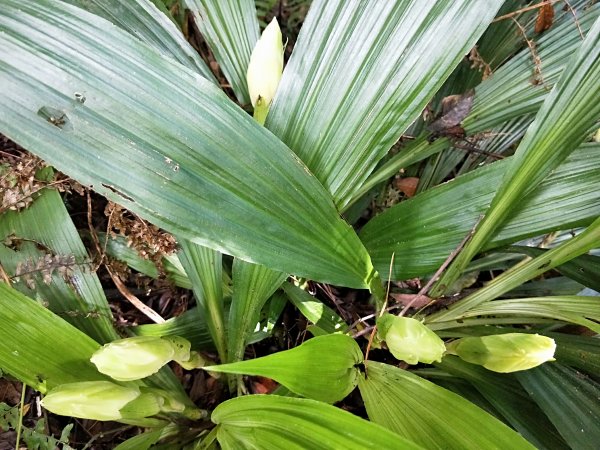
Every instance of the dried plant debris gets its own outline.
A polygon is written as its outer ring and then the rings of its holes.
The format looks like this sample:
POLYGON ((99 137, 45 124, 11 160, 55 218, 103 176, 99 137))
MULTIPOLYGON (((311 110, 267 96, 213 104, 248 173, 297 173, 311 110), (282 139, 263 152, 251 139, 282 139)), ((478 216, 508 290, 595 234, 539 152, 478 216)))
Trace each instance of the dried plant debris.
POLYGON ((0 208, 0 213, 9 210, 19 211, 26 208, 33 202, 36 194, 44 188, 51 187, 62 192, 76 192, 83 196, 84 188, 77 182, 56 171, 39 158, 22 149, 4 136, 0 135, 0 193, 2 198, 0 208))
POLYGON ((478 50, 477 46, 474 46, 469 53, 468 58, 471 63, 470 68, 477 70, 482 73, 482 80, 486 80, 492 74, 492 70, 490 64, 485 61, 480 54, 478 50))
POLYGON ((543 32, 547 30, 552 26, 554 19, 554 8, 551 2, 548 2, 541 6, 541 8, 539 9, 534 31, 538 34, 543 32))
POLYGON ((465 136, 465 132, 460 123, 467 117, 470 112, 472 107, 475 91, 472 89, 461 95, 453 95, 446 97, 442 100, 442 111, 440 117, 431 123, 427 128, 433 132, 433 139, 442 136, 461 139, 465 136))
POLYGON ((136 249, 139 255, 154 262, 160 270, 163 256, 172 254, 176 249, 176 240, 172 235, 149 223, 116 203, 108 202, 105 209, 105 214, 108 218, 108 232, 113 236, 120 235, 125 237, 128 241, 128 245, 136 249))
POLYGON ((28 258, 18 263, 15 270, 15 274, 13 280, 17 282, 23 280, 30 289, 36 289, 36 277, 41 277, 42 281, 47 285, 51 285, 53 273, 58 273, 67 283, 73 274, 73 269, 77 264, 74 255, 54 255, 46 254, 37 258, 28 258))

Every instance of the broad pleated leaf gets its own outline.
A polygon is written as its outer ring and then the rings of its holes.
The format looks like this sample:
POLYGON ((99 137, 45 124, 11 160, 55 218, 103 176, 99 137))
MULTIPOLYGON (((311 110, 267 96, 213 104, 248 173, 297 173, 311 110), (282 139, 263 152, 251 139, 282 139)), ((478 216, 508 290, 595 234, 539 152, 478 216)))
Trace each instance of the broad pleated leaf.
POLYGON ((208 80, 216 83, 216 79, 209 68, 196 51, 187 41, 170 17, 162 1, 136 0, 131 1, 111 0, 66 0, 66 2, 79 7, 108 20, 119 27, 135 36, 164 55, 174 59, 183 65, 197 72, 208 80))
POLYGON ((158 324, 149 324, 141 325, 129 328, 129 331, 135 335, 144 336, 177 336, 182 337, 190 341, 193 350, 214 350, 215 346, 207 325, 205 318, 200 308, 193 308, 178 316, 167 320, 166 322, 158 324))
POLYGON ((502 3, 498 0, 483 3, 465 0, 448 2, 406 0, 393 2, 368 2, 335 0, 318 0, 313 2, 289 62, 285 70, 266 125, 299 156, 332 194, 336 205, 343 206, 366 179, 377 163, 421 112, 429 100, 483 32, 502 3))
MULTIPOLYGON (((401 280, 433 273, 459 244, 491 202, 495 191, 510 163, 510 157, 464 175, 450 182, 426 191, 387 210, 373 219, 361 230, 360 235, 372 258, 374 264, 381 273, 388 273, 391 258, 394 253, 392 279, 401 280)), ((600 183, 600 144, 587 144, 580 147, 525 199, 485 247, 489 249, 554 230, 571 228, 588 224, 600 214, 600 193, 597 187, 600 183)))
POLYGON ((300 313, 317 327, 325 333, 346 333, 349 327, 345 322, 337 313, 304 290, 290 283, 285 283, 282 288, 289 299, 300 312, 300 313))
POLYGON ((271 268, 335 284, 361 288, 369 287, 375 276, 368 255, 352 229, 339 218, 329 195, 292 152, 235 105, 211 83, 151 49, 104 20, 59 2, 6 0, 0 23, 0 45, 3 49, 0 61, 0 131, 69 175, 166 230, 195 242, 271 268))
POLYGON ((552 422, 569 446, 574 449, 586 449, 595 448, 600 440, 600 428, 598 424, 600 420, 600 384, 590 379, 573 369, 555 363, 553 364, 546 364, 531 370, 515 373, 516 377, 552 422))
POLYGON ((203 314, 206 323, 219 355, 221 361, 227 361, 226 327, 224 321, 224 309, 222 287, 222 256, 219 252, 183 239, 180 243, 182 249, 177 255, 191 282, 198 307, 203 314))
POLYGON ((89 360, 91 355, 101 346, 91 338, 35 301, 3 283, 0 283, 0 364, 0 368, 30 386, 44 393, 60 384, 81 381, 103 380, 107 378, 98 372, 95 367, 89 360))
POLYGON ((597 337, 559 333, 543 333, 556 340, 557 348, 555 355, 556 359, 561 363, 586 372, 598 379, 600 372, 600 339, 597 337))
POLYGON ((0 216, 0 262, 9 276, 15 276, 17 271, 24 274, 15 286, 20 292, 45 304, 52 311, 100 343, 107 343, 119 337, 112 324, 112 314, 99 279, 92 271, 93 264, 86 250, 58 192, 46 188, 30 207, 19 212, 10 211, 0 216), (45 280, 44 272, 51 276, 45 280))
POLYGON ((204 367, 210 371, 261 376, 271 378, 280 383, 296 394, 329 403, 333 403, 346 397, 357 385, 360 371, 358 366, 363 360, 362 352, 354 340, 349 336, 337 334, 332 334, 313 338, 292 349, 255 359, 235 363, 204 367))
POLYGON ((426 448, 474 449, 533 448, 525 439, 498 420, 463 398, 407 371, 386 364, 368 361, 367 376, 359 378, 359 387, 369 418, 373 421, 426 448))
MULTIPOLYGON (((535 84, 532 80, 532 75, 535 68, 530 48, 526 47, 495 71, 491 76, 476 87, 472 110, 462 123, 469 136, 501 125, 510 120, 537 112, 561 73, 568 59, 581 45, 582 40, 578 30, 586 33, 594 22, 600 15, 600 4, 589 5, 578 2, 572 4, 576 10, 579 26, 573 26, 572 13, 568 13, 549 30, 536 40, 536 51, 542 62, 543 83, 535 84)), ((422 160, 451 146, 452 141, 447 138, 439 138, 432 144, 427 140, 428 132, 423 132, 420 137, 392 157, 369 177, 364 186, 356 193, 354 201, 378 183, 391 177, 402 168, 422 160)))
POLYGON ((259 37, 259 29, 254 0, 184 0, 185 5, 191 12, 195 22, 212 51, 220 67, 231 86, 240 104, 250 104, 250 99, 246 79, 246 75, 251 53, 259 37))
POLYGON ((267 395, 250 395, 229 400, 219 405, 212 413, 212 421, 218 425, 218 441, 225 450, 237 450, 243 448, 252 448, 268 450, 288 449, 292 450, 310 449, 337 450, 341 449, 356 450, 372 449, 376 450, 387 449, 419 449, 419 446, 378 425, 355 416, 348 412, 314 400, 267 395))
POLYGON ((233 265, 233 282, 234 288, 228 323, 228 362, 242 361, 249 338, 254 330, 259 319, 261 310, 269 298, 287 277, 287 274, 271 270, 263 266, 256 265, 235 259, 233 265))
POLYGON ((585 139, 593 125, 600 117, 600 104, 596 95, 600 90, 600 18, 591 28, 580 48, 572 55, 553 90, 547 97, 516 151, 488 210, 471 238, 431 291, 431 295, 436 296, 442 294, 460 275, 474 256, 492 237, 497 229, 506 221, 508 217, 547 175, 553 170, 585 139))
POLYGON ((552 424, 539 407, 524 390, 512 374, 501 374, 492 372, 480 366, 464 362, 460 358, 447 355, 437 367, 455 376, 469 381, 507 422, 539 449, 564 449, 568 447, 552 424))

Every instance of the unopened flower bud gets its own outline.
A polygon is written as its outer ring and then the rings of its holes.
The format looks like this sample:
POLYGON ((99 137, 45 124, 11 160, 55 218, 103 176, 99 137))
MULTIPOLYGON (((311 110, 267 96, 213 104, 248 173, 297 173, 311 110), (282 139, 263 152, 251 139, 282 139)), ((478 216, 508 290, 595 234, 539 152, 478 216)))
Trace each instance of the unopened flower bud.
POLYGON ((503 373, 513 372, 530 369, 549 361, 554 361, 554 355, 556 344, 552 338, 535 334, 517 333, 504 334, 476 337, 461 338, 448 344, 448 352, 457 356, 470 363, 481 365, 491 371, 503 373))
POLYGON ((269 106, 275 95, 283 70, 283 52, 282 35, 277 21, 275 17, 265 29, 255 46, 252 52, 247 72, 247 81, 251 102, 256 111, 257 108, 266 109, 265 116, 269 106))
POLYGON ((91 362, 95 364, 99 371, 119 381, 128 381, 140 379, 152 375, 171 360, 187 362, 190 358, 190 343, 185 339, 178 337, 137 336, 130 338, 118 340, 105 345, 93 354, 91 362))
POLYGON ((380 338, 386 342, 388 348, 394 357, 410 364, 440 362, 446 350, 444 343, 435 333, 422 323, 416 319, 396 316, 388 314, 384 314, 377 322, 378 331, 380 338))
POLYGON ((41 403, 48 410, 56 414, 75 417, 105 421, 109 420, 134 419, 147 417, 157 414, 160 410, 157 400, 150 396, 143 396, 136 387, 124 387, 108 381, 89 381, 72 383, 61 385, 51 390, 44 398, 41 403), (141 397, 146 397, 140 401, 141 397))

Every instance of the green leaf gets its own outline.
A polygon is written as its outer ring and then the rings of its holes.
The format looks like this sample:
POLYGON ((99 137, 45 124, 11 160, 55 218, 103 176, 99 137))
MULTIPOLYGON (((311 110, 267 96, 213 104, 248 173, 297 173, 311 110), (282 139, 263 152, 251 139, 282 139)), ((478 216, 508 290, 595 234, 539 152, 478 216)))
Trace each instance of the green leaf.
POLYGON ((526 390, 539 405, 571 448, 578 449, 585 449, 594 448, 600 440, 600 428, 598 424, 600 420, 600 384, 584 376, 575 370, 559 364, 546 364, 534 369, 514 374, 526 390))
POLYGON ((289 299, 301 313, 305 317, 321 330, 325 333, 329 334, 334 333, 346 333, 349 328, 345 321, 334 311, 330 308, 304 290, 290 283, 284 283, 282 287, 289 299))
POLYGON ((20 211, 9 211, 0 216, 0 259, 3 267, 9 276, 14 277, 18 273, 25 273, 14 286, 22 293, 44 304, 52 311, 100 343, 107 343, 119 337, 112 324, 112 313, 99 280, 95 273, 91 271, 93 264, 86 250, 58 192, 47 188, 27 209, 20 211), (45 279, 44 272, 52 277, 45 279))
POLYGON ((293 449, 353 450, 374 449, 417 449, 421 447, 391 432, 380 426, 355 416, 348 412, 313 400, 263 395, 252 395, 236 398, 222 403, 213 412, 211 420, 219 426, 217 434, 219 442, 224 449, 259 448, 264 450, 293 449))
POLYGON ((587 327, 600 334, 600 325, 593 321, 600 321, 600 303, 596 297, 572 296, 562 296, 560 297, 538 297, 489 301, 464 313, 457 320, 468 317, 489 316, 544 317, 572 323, 587 327))
POLYGON ((214 350, 215 346, 208 328, 205 317, 199 308, 193 308, 178 316, 167 320, 166 322, 158 324, 148 324, 131 327, 127 330, 135 335, 142 336, 177 336, 182 337, 190 341, 193 350, 214 350))
POLYGON ((0 347, 0 368, 42 393, 61 384, 86 380, 106 380, 105 376, 99 373, 90 361, 90 356, 101 346, 89 337, 38 303, 3 283, 0 283, 0 347))
POLYGON ((329 283, 359 288, 369 287, 376 277, 368 255, 353 230, 340 219, 329 195, 292 152, 235 105, 211 83, 159 54, 102 19, 59 2, 6 0, 0 23, 0 44, 3 50, 0 62, 0 84, 3 90, 0 105, 0 131, 79 181, 168 231, 202 245, 275 269, 329 283), (37 114, 44 106, 65 112, 52 123, 37 114), (84 105, 74 98, 76 93, 85 93, 84 105))
POLYGON ((358 2, 319 0, 313 2, 281 82, 265 124, 301 158, 331 193, 338 208, 344 206, 384 155, 422 111, 429 100, 483 32, 502 3, 498 0, 483 3, 469 0, 424 3, 413 0, 390 2, 358 2), (453 39, 439 39, 451 35, 453 39))
POLYGON ((480 366, 467 363, 457 357, 447 356, 437 367, 455 376, 469 381, 500 414, 513 427, 539 449, 563 449, 568 447, 552 424, 547 418, 539 407, 524 390, 512 374, 500 374, 489 371, 480 366))
POLYGON ((286 278, 287 274, 271 270, 266 267, 247 263, 236 258, 233 263, 233 280, 234 288, 231 306, 229 311, 228 330, 228 339, 229 363, 243 360, 244 352, 249 339, 259 320, 261 311, 266 302, 286 278))
POLYGON ((184 0, 185 5, 191 12, 196 24, 212 51, 220 67, 231 86, 240 104, 250 104, 246 75, 251 53, 259 37, 259 29, 254 0, 221 1, 217 0, 184 0))
POLYGON ((175 24, 164 6, 160 1, 138 0, 125 2, 118 0, 66 0, 66 2, 79 7, 105 19, 136 37, 142 41, 160 52, 201 75, 206 79, 216 84, 216 80, 210 69, 197 52, 187 41, 175 24))
MULTIPOLYGON (((600 291, 600 279, 597 274, 600 274, 600 257, 591 255, 581 255, 556 268, 556 270, 569 278, 597 291, 600 291)), ((537 256, 542 254, 548 250, 534 247, 515 246, 507 250, 512 251, 530 256, 537 256)))
POLYGON ((533 448, 533 446, 504 424, 487 413, 461 397, 411 373, 386 364, 368 361, 367 376, 359 378, 359 387, 369 418, 373 421, 426 448, 450 448, 471 449, 494 448, 533 448))
POLYGON ((525 282, 538 276, 553 268, 562 264, 596 247, 600 239, 600 216, 591 225, 578 235, 564 243, 533 259, 509 270, 494 279, 481 289, 451 305, 443 311, 439 311, 425 318, 427 323, 450 321, 458 319, 465 313, 486 302, 494 299, 525 282))
POLYGON ((198 307, 202 312, 221 361, 227 361, 226 329, 224 322, 224 310, 222 286, 222 254, 217 251, 207 248, 184 239, 180 239, 181 251, 177 254, 191 282, 198 307))
POLYGON ((204 367, 207 371, 253 375, 271 378, 282 384, 294 393, 329 403, 333 403, 346 397, 357 385, 360 371, 358 367, 363 361, 362 352, 354 340, 349 336, 338 334, 314 337, 295 348, 263 357, 235 363, 204 367))
POLYGON ((430 293, 434 297, 441 295, 460 275, 471 260, 491 238, 495 232, 507 219, 512 210, 517 209, 523 199, 585 139, 593 125, 600 117, 600 104, 597 100, 597 93, 600 89, 600 19, 598 19, 588 33, 582 45, 569 59, 565 70, 550 94, 546 98, 533 123, 527 130, 483 219, 479 222, 473 235, 448 268, 437 281, 430 293))
MULTIPOLYGON (((424 192, 389 209, 372 219, 359 233, 371 256, 374 264, 381 273, 388 273, 391 258, 394 253, 392 280, 401 280, 423 276, 434 272, 459 244, 491 202, 496 188, 510 164, 510 157, 459 177, 450 182, 424 192)), ((587 225, 600 215, 600 206, 597 187, 600 182, 600 160, 597 156, 600 149, 599 144, 585 144, 568 157, 564 162, 522 202, 485 248, 489 249, 555 230, 587 225)))

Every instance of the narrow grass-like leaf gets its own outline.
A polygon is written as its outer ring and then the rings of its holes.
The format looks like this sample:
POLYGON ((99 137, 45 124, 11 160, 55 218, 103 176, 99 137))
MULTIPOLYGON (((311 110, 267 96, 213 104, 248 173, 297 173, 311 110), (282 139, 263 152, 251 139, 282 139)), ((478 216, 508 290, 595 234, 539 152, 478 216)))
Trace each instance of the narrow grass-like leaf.
POLYGON ((490 239, 493 234, 507 219, 510 213, 517 208, 519 203, 584 140, 592 126, 600 117, 600 104, 597 100, 597 93, 600 89, 600 20, 596 20, 581 46, 569 60, 559 80, 544 102, 518 148, 489 208, 473 235, 457 257, 439 279, 430 294, 434 296, 441 295, 460 275, 474 256, 490 239))
POLYGON ((600 334, 600 325, 594 321, 600 322, 600 303, 596 297, 564 296, 562 297, 546 297, 499 300, 487 302, 464 313, 457 320, 470 317, 487 316, 545 317, 584 326, 600 334))
POLYGON ((106 380, 105 376, 99 373, 90 361, 90 357, 100 346, 97 342, 35 301, 3 283, 0 283, 0 303, 2 314, 0 314, 0 368, 30 386, 43 393, 61 384, 82 381, 106 380))
POLYGON ((300 312, 305 317, 325 333, 346 333, 349 327, 346 323, 337 313, 304 290, 290 283, 285 283, 282 287, 289 299, 300 312))
POLYGON ((539 449, 564 449, 568 447, 555 428, 535 402, 531 399, 512 374, 500 374, 489 371, 480 366, 464 362, 459 357, 447 356, 436 366, 449 373, 469 381, 500 414, 510 424, 539 449))
POLYGON ((108 20, 117 26, 123 29, 163 54, 174 59, 183 65, 197 72, 208 80, 216 83, 216 80, 210 69, 197 52, 187 41, 170 17, 163 3, 146 0, 123 1, 117 0, 66 0, 66 2, 79 7, 108 20))
POLYGON ((300 395, 329 403, 333 403, 346 397, 357 385, 360 371, 357 366, 363 362, 362 352, 354 340, 349 336, 338 334, 314 337, 295 348, 263 357, 235 363, 204 367, 205 370, 217 372, 253 375, 271 378, 285 386, 293 392, 300 395))
POLYGON ((461 397, 409 372, 389 365, 376 362, 368 362, 367 376, 359 378, 359 387, 369 418, 373 421, 426 448, 486 449, 497 448, 534 448, 525 439, 498 420, 461 397))
POLYGON ((336 205, 343 207, 389 149, 418 116, 433 95, 483 32, 502 3, 496 0, 483 3, 466 0, 443 2, 407 0, 393 2, 349 2, 341 0, 320 0, 313 1, 265 124, 299 156, 332 194, 336 205), (453 39, 439 39, 451 35, 453 39))
POLYGON ((183 266, 191 282, 198 307, 202 312, 220 358, 222 362, 227 360, 227 342, 226 329, 224 321, 224 309, 222 287, 222 253, 183 239, 180 243, 182 249, 178 254, 179 259, 183 266))
MULTIPOLYGON (((600 257, 591 255, 582 255, 556 268, 556 270, 573 280, 597 291, 600 291, 600 257)), ((542 254, 548 250, 532 247, 516 246, 509 248, 509 250, 531 256, 537 256, 542 254)))
POLYGON ((515 373, 516 377, 552 422, 569 446, 574 449, 587 449, 594 448, 600 441, 600 428, 598 424, 600 420, 600 384, 584 376, 575 370, 556 363, 552 364, 548 363, 531 370, 515 373))
POLYGON ((465 313, 488 301, 495 299, 504 293, 521 284, 540 275, 545 272, 595 248, 600 240, 600 217, 579 235, 539 256, 510 270, 505 272, 474 293, 449 306, 446 310, 439 311, 429 316, 424 320, 431 323, 455 320, 459 318, 465 313))
MULTIPOLYGON (((394 253, 392 279, 401 280, 433 273, 459 244, 491 202, 496 188, 510 164, 510 157, 471 172, 443 185, 433 188, 395 206, 375 217, 361 230, 360 235, 372 258, 374 264, 381 273, 388 273, 391 258, 394 253)), ((485 247, 489 249, 555 230, 587 225, 600 215, 600 193, 597 187, 600 183, 600 160, 597 156, 600 151, 600 144, 585 144, 578 149, 529 195, 485 247)))
POLYGON ((254 0, 184 0, 185 5, 191 12, 197 26, 210 47, 225 76, 229 82, 240 104, 248 104, 250 101, 246 79, 246 73, 253 48, 259 37, 259 29, 254 0))
POLYGON ((287 274, 271 270, 265 267, 248 263, 235 259, 233 265, 233 280, 234 288, 231 307, 229 311, 228 332, 228 339, 229 363, 243 360, 244 352, 248 339, 254 330, 259 319, 261 310, 269 298, 287 277, 287 274))
POLYGON ((93 265, 58 191, 45 189, 28 209, 17 212, 12 210, 0 216, 0 261, 10 277, 23 272, 20 282, 14 285, 18 290, 44 304, 52 311, 100 343, 107 343, 119 337, 114 328, 112 314, 98 277, 91 270, 93 265), (50 278, 44 277, 45 272, 50 278))
POLYGON ((237 450, 243 448, 252 448, 268 450, 288 449, 293 450, 310 449, 337 450, 341 449, 356 450, 372 449, 376 450, 387 449, 418 449, 422 447, 378 425, 360 418, 348 412, 314 400, 267 395, 252 395, 232 399, 221 404, 212 412, 212 421, 218 425, 218 441, 225 450, 237 450))
POLYGON ((334 284, 366 289, 377 279, 366 251, 352 229, 340 219, 330 196, 290 150, 229 100, 216 86, 148 47, 104 20, 60 2, 6 0, 0 22, 0 45, 4 49, 0 58, 0 131, 76 179, 170 232, 198 243, 271 268, 334 284))
MULTIPOLYGON (((156 264, 151 259, 146 259, 140 255, 136 249, 129 245, 126 238, 122 236, 108 236, 104 233, 98 233, 98 237, 102 248, 105 249, 107 255, 117 260, 124 262, 131 268, 145 275, 155 279, 159 278, 160 274, 156 264)), ((176 254, 163 256, 161 263, 165 273, 166 278, 175 285, 187 289, 192 289, 192 285, 176 254)), ((225 288, 229 279, 224 273, 223 287, 225 288)))

